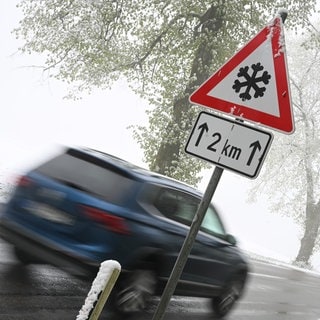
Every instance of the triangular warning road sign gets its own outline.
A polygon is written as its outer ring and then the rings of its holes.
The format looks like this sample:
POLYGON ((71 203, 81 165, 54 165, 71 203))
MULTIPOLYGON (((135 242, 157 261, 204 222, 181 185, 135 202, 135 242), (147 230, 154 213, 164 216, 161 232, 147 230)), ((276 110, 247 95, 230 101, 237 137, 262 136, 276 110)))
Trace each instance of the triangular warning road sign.
POLYGON ((190 96, 190 102, 218 110, 238 118, 247 120, 287 133, 292 133, 294 130, 291 101, 286 60, 283 28, 283 24, 280 16, 277 16, 274 20, 263 29, 190 96))

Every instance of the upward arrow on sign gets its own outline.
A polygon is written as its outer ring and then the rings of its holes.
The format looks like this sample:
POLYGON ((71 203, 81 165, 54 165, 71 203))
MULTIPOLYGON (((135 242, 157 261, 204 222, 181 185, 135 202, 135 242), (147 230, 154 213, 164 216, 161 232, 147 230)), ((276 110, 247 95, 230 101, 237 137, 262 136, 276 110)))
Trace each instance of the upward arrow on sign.
POLYGON ((271 23, 264 28, 251 40, 190 96, 190 102, 215 109, 228 114, 241 118, 287 133, 292 133, 294 129, 292 113, 291 101, 285 52, 285 45, 283 29, 283 24, 280 16, 277 16, 271 23))

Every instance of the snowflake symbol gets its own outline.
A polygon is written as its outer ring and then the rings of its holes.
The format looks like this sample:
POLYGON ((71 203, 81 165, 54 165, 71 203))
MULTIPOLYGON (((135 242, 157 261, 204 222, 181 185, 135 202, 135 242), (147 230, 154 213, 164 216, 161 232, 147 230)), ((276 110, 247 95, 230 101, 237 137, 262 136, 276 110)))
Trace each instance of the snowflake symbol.
POLYGON ((259 87, 258 84, 262 82, 266 85, 268 84, 271 77, 266 70, 264 71, 261 76, 257 77, 258 72, 262 71, 264 68, 260 63, 252 64, 251 68, 253 71, 251 76, 248 72, 249 66, 241 67, 237 75, 239 77, 243 77, 246 79, 242 82, 238 81, 240 80, 235 80, 232 88, 233 88, 237 94, 240 90, 240 89, 244 87, 246 88, 244 92, 240 93, 239 97, 244 101, 249 100, 253 97, 249 94, 252 88, 255 92, 254 93, 254 98, 262 97, 267 87, 259 87))

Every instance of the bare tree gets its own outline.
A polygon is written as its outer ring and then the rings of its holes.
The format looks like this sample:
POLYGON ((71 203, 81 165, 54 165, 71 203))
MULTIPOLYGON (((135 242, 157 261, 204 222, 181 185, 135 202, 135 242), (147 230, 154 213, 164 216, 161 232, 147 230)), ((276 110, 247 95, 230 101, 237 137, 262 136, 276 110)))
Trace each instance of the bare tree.
POLYGON ((293 105, 294 105, 296 130, 294 134, 289 136, 277 134, 275 138, 272 148, 259 181, 251 191, 251 196, 256 196, 262 192, 268 196, 271 209, 293 218, 301 228, 302 234, 299 251, 294 262, 298 264, 309 265, 312 255, 317 247, 316 244, 319 239, 320 215, 320 96, 319 80, 320 64, 320 47, 310 40, 314 37, 314 33, 300 38, 298 42, 294 36, 295 43, 291 43, 291 50, 288 51, 293 105))

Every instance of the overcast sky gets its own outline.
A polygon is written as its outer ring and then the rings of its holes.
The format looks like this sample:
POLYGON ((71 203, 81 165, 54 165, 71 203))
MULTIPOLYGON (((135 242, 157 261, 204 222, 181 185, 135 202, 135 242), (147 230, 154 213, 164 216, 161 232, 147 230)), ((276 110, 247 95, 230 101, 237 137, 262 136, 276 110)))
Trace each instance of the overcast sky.
MULTIPOLYGON (((1 154, 0 163, 0 173, 3 179, 14 174, 22 172, 44 158, 49 154, 56 151, 57 146, 73 144, 93 147, 122 157, 139 165, 143 165, 143 155, 127 127, 133 124, 141 124, 146 122, 145 111, 148 105, 132 93, 124 82, 116 85, 109 91, 94 91, 90 96, 85 95, 82 100, 72 101, 62 99, 66 93, 65 84, 51 80, 49 82, 43 78, 40 70, 27 67, 36 62, 38 57, 24 56, 17 52, 19 43, 10 32, 18 24, 19 13, 15 7, 16 1, 0 1, 0 28, 1 50, 0 60, 1 68, 0 76, 1 88, 0 145, 1 154)), ((252 181, 225 170, 217 189, 214 199, 221 211, 228 228, 238 238, 241 245, 246 248, 267 254, 283 257, 289 260, 294 258, 298 249, 298 228, 290 220, 268 212, 267 205, 263 197, 256 204, 247 204, 246 199, 246 190, 252 181)), ((206 174, 200 188, 204 190, 213 170, 212 168, 206 174)), ((316 266, 320 267, 320 262, 316 266)))
MULTIPOLYGON (((17 25, 19 18, 18 11, 15 7, 15 1, 1 2, 0 6, 1 54, 1 95, 2 100, 0 126, 1 149, 9 150, 0 161, 2 162, 13 157, 11 153, 18 154, 22 151, 31 157, 37 154, 42 154, 44 149, 49 151, 56 143, 86 145, 102 149, 119 155, 126 156, 133 160, 141 161, 141 155, 138 148, 132 139, 129 131, 124 129, 129 125, 139 123, 145 119, 145 113, 146 105, 131 92, 124 83, 119 83, 110 91, 95 91, 91 96, 85 95, 81 101, 74 101, 62 99, 67 93, 65 84, 52 80, 43 79, 42 71, 28 66, 39 64, 38 57, 28 55, 24 56, 16 50, 20 44, 10 32, 17 25)), ((26 160, 19 157, 9 164, 18 166, 26 160)))

